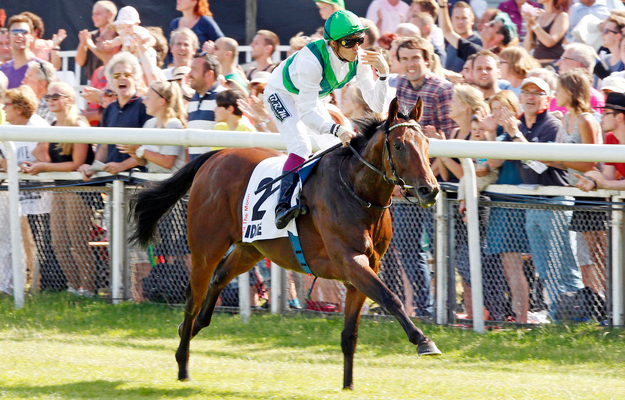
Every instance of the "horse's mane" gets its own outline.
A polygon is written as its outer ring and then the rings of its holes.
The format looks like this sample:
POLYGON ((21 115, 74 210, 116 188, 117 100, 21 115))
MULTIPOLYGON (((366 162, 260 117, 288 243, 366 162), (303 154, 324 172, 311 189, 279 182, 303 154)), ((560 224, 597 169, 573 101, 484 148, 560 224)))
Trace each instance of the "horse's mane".
MULTIPOLYGON (((350 143, 353 148, 360 153, 366 146, 368 142, 381 127, 381 125, 389 123, 386 120, 371 116, 356 119, 354 122, 358 128, 360 134, 353 138, 350 143)), ((348 156, 353 154, 351 149, 347 148, 342 148, 335 154, 342 156, 348 156)))

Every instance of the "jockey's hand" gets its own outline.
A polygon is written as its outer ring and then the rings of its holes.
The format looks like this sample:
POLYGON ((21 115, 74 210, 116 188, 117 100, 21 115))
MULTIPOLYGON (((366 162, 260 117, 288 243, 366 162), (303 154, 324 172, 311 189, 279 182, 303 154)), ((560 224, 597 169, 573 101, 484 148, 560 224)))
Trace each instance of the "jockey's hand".
POLYGON ((358 135, 355 132, 348 130, 344 127, 340 125, 337 134, 338 138, 342 141, 343 146, 347 146, 350 142, 352 138, 353 138, 358 135))

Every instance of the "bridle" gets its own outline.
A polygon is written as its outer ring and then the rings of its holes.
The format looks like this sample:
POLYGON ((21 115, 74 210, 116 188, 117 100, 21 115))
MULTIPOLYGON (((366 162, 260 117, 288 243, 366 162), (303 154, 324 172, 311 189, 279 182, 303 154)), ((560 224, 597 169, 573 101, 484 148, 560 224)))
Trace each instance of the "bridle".
MULTIPOLYGON (((403 189, 410 189, 414 187, 407 184, 397 173, 394 165, 390 147, 389 135, 392 130, 401 127, 414 127, 420 130, 421 126, 415 122, 405 122, 392 125, 387 127, 384 132, 385 138, 382 155, 382 167, 387 159, 392 176, 387 176, 386 172, 382 171, 366 160, 349 144, 348 146, 357 158, 370 169, 380 175, 386 183, 399 186, 403 189)), ((339 176, 343 185, 351 195, 367 208, 386 209, 392 205, 392 197, 389 204, 385 206, 378 206, 364 200, 358 196, 345 180, 341 172, 343 163, 345 159, 343 159, 339 168, 339 176)))

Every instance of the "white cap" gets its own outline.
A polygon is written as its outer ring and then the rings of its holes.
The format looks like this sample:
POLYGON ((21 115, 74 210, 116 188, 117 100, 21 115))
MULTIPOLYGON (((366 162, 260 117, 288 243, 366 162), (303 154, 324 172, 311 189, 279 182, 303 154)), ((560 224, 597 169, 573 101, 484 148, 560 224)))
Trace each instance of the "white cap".
POLYGON ((551 95, 551 91, 549 86, 546 81, 541 78, 537 77, 533 76, 535 77, 530 77, 523 80, 521 86, 522 90, 524 86, 528 84, 533 84, 537 86, 542 90, 549 96, 551 95))
POLYGON ((139 24, 140 22, 139 14, 135 8, 131 6, 125 6, 118 11, 117 17, 113 24, 115 25, 126 24, 130 25, 139 24))
POLYGON ((175 68, 172 72, 172 77, 167 81, 172 81, 182 79, 191 71, 191 68, 187 66, 180 66, 175 68))
POLYGON ((271 75, 271 73, 266 71, 258 71, 253 74, 251 81, 249 82, 252 83, 267 83, 269 78, 271 75))
POLYGON ((625 78, 613 76, 608 76, 602 80, 600 90, 609 90, 613 92, 620 93, 625 93, 625 78))

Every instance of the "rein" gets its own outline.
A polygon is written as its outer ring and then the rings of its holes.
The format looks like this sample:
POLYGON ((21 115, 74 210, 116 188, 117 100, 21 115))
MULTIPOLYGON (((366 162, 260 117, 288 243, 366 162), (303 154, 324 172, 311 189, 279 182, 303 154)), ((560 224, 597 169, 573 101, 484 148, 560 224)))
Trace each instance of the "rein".
MULTIPOLYGON (((384 165, 385 158, 387 157, 392 175, 394 178, 387 176, 386 172, 382 171, 366 160, 349 144, 348 145, 355 156, 365 165, 373 171, 382 176, 385 182, 399 186, 404 189, 413 187, 407 184, 401 177, 399 177, 394 166, 390 149, 389 134, 393 129, 403 127, 413 127, 420 128, 419 123, 404 122, 406 123, 399 123, 391 126, 385 130, 385 141, 382 156, 382 165, 384 165)), ((378 206, 366 201, 359 197, 351 187, 346 182, 341 172, 343 163, 345 159, 343 159, 339 168, 339 176, 343 185, 351 195, 367 208, 382 209, 382 210, 387 209, 392 205, 392 197, 389 204, 385 206, 378 206)))

